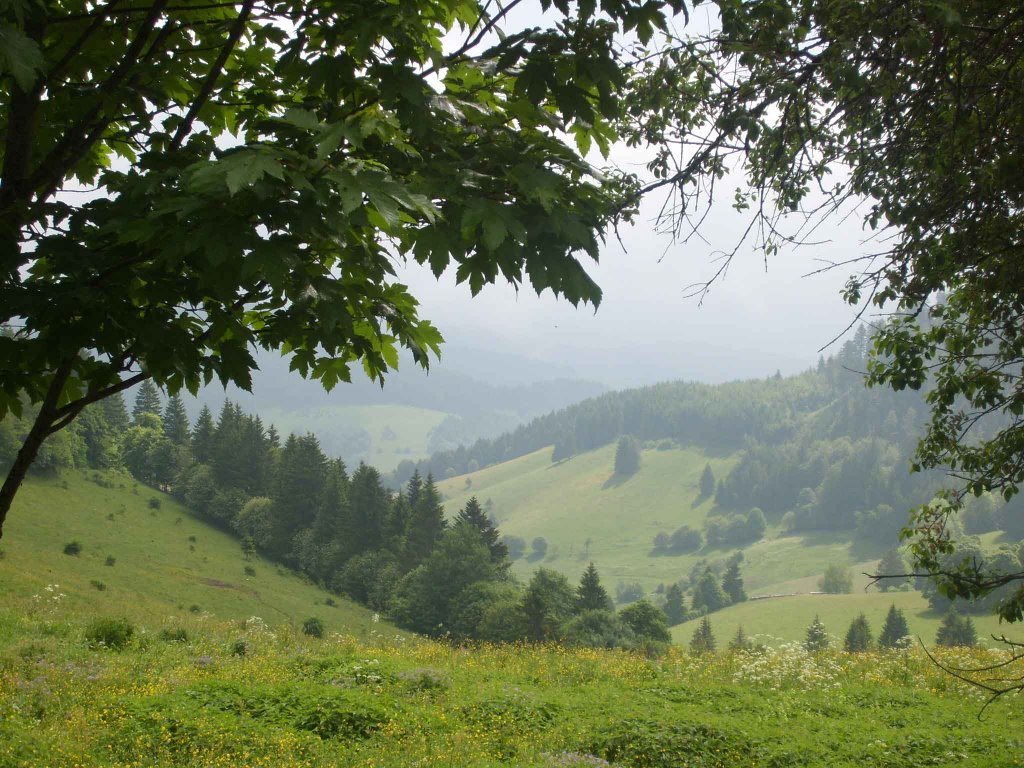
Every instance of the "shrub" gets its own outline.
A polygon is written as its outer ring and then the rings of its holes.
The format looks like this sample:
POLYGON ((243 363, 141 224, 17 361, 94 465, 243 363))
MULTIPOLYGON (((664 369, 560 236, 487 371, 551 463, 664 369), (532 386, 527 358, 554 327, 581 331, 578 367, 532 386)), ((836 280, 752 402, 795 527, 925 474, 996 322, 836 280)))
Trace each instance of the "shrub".
POLYGON ((116 558, 110 555, 108 555, 105 560, 104 565, 110 567, 114 566, 116 562, 116 558))
POLYGON ((114 521, 115 517, 114 513, 108 513, 106 517, 107 521, 114 521))
POLYGON ((322 638, 324 633, 324 629, 322 621, 318 618, 314 617, 309 617, 303 623, 302 630, 305 635, 317 638, 322 638))
POLYGON ((248 651, 248 646, 246 640, 242 639, 235 639, 230 646, 230 652, 232 656, 245 656, 248 651))
POLYGON ((244 567, 244 572, 246 576, 252 577, 256 577, 256 572, 254 567, 248 565, 244 567))
POLYGON ((331 607, 335 607, 337 604, 335 600, 329 596, 324 600, 324 605, 331 607))
POLYGON ((153 510, 160 509, 161 505, 161 500, 156 497, 151 497, 148 501, 148 507, 153 510))
POLYGON ((197 539, 195 535, 191 535, 189 536, 188 537, 188 541, 191 543, 196 543, 197 539))
POLYGON ((65 555, 74 556, 78 556, 82 549, 81 543, 74 541, 64 544, 63 552, 65 555))
POLYGON ((193 613, 197 613, 201 612, 201 610, 200 606, 196 604, 193 604, 189 606, 189 612, 193 613))
POLYGON ((114 619, 110 618, 103 618, 92 621, 86 628, 85 637, 91 647, 104 647, 116 650, 120 650, 126 647, 134 634, 134 626, 125 618, 114 619))
POLYGON ((106 584, 99 580, 94 579, 90 581, 90 585, 94 588, 99 591, 106 591, 106 584))
POLYGON ((160 631, 159 635, 160 639, 166 642, 174 642, 187 643, 189 640, 189 636, 187 630, 183 627, 176 627, 172 628, 165 628, 160 631))
POLYGON ((852 592, 852 579, 849 572, 849 569, 838 564, 832 564, 827 567, 822 578, 819 582, 819 586, 822 591, 831 594, 846 594, 852 592))

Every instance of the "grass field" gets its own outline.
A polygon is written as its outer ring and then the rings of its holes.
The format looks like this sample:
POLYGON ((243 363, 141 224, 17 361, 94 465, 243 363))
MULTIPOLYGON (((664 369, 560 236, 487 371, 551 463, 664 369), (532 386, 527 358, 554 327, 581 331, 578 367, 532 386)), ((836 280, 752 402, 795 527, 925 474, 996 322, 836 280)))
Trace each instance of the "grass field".
POLYGON ((325 452, 332 456, 351 457, 345 439, 346 435, 363 430, 370 436, 369 448, 346 460, 360 459, 384 472, 392 471, 401 461, 428 458, 429 433, 449 415, 441 411, 398 405, 367 405, 363 406, 337 406, 290 410, 270 409, 260 412, 264 423, 274 424, 282 434, 311 432, 317 435, 325 452))
POLYGON ((362 636, 385 627, 372 621, 372 613, 338 597, 336 607, 325 604, 330 594, 277 565, 257 557, 245 561, 236 539, 195 519, 170 497, 118 474, 68 472, 55 480, 30 479, 21 489, 9 516, 0 545, 0 604, 28 611, 46 611, 53 607, 53 594, 62 593, 61 610, 80 615, 131 615, 146 621, 162 621, 172 617, 205 616, 212 620, 243 620, 254 615, 263 618, 270 626, 297 625, 311 616, 319 617, 328 629, 362 636), (82 547, 77 556, 63 554, 64 546, 76 540, 82 547), (93 477, 113 487, 100 487, 93 477), (47 591, 47 585, 60 585, 56 590, 47 591), (160 508, 149 507, 153 498, 160 508))
MULTIPOLYGON (((904 612, 911 635, 924 641, 930 648, 943 615, 931 611, 925 598, 919 592, 863 592, 858 590, 851 594, 835 595, 802 595, 750 601, 729 607, 708 616, 719 647, 725 647, 741 624, 745 633, 768 645, 804 640, 807 628, 817 614, 831 636, 833 646, 841 647, 850 623, 859 613, 864 612, 875 638, 882 629, 887 612, 893 603, 904 612)), ((1006 634, 1008 638, 1024 642, 1024 626, 1000 625, 994 615, 972 616, 981 644, 996 646, 990 636, 1006 634)), ((672 628, 673 641, 680 645, 688 644, 700 621, 695 619, 672 628)))
MULTIPOLYGON (((361 641, 335 634, 319 640, 292 633, 187 618, 174 624, 179 633, 161 636, 158 625, 137 624, 131 641, 120 651, 89 644, 85 619, 70 612, 70 603, 44 619, 0 607, 0 765, 13 768, 72 768, 156 766, 375 767, 491 768, 502 765, 530 768, 597 768, 601 766, 733 768, 834 768, 948 766, 1004 768, 1020 765, 1024 719, 1018 698, 1000 699, 979 720, 983 700, 977 691, 938 670, 920 651, 854 655, 827 653, 812 656, 791 648, 763 654, 729 653, 695 656, 673 650, 657 660, 623 652, 514 646, 462 649, 415 639, 361 641)), ((945 663, 976 666, 1002 659, 1002 655, 959 649, 942 653, 945 663)))

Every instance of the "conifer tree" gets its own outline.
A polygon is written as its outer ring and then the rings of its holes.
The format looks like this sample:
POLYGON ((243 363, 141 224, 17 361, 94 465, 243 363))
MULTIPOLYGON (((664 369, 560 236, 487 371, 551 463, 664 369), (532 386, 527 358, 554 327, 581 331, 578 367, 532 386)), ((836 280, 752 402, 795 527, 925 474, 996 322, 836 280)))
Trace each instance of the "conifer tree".
POLYGON ((468 500, 466 505, 456 516, 455 524, 464 523, 470 525, 479 531, 482 539, 489 549, 495 562, 504 562, 508 556, 508 550, 506 546, 500 539, 499 533, 488 516, 484 512, 476 497, 474 496, 468 500))
POLYGON ((683 591, 677 583, 673 583, 666 591, 665 611, 668 621, 669 626, 674 626, 681 623, 686 620, 686 611, 683 596, 683 591))
POLYGON ((694 588, 692 599, 692 607, 694 611, 707 613, 719 610, 728 604, 729 598, 723 590, 711 569, 707 568, 694 588))
POLYGON ((865 615, 862 613, 852 621, 845 638, 844 647, 846 651, 852 653, 865 652, 870 650, 873 640, 870 628, 865 615))
POLYGON ((705 467, 700 478, 699 485, 699 489, 701 498, 709 498, 714 492, 716 483, 714 475, 709 463, 705 467))
POLYGON ((412 569, 430 554, 436 541, 445 530, 446 522, 440 496, 431 474, 417 490, 410 479, 409 491, 411 512, 407 528, 404 547, 404 564, 407 570, 412 569))
POLYGON ((204 405, 197 419, 192 431, 192 450, 195 461, 202 464, 209 464, 212 458, 214 445, 215 424, 209 407, 204 405))
POLYGON ((111 396, 100 401, 95 405, 102 410, 106 422, 109 428, 113 433, 118 434, 126 429, 129 425, 130 421, 124 399, 121 393, 119 392, 111 396))
POLYGON ((819 616, 815 615, 814 619, 807 629, 804 644, 806 650, 812 653, 826 650, 830 644, 830 640, 824 625, 820 620, 819 616))
POLYGON ((614 471, 616 475, 624 476, 628 476, 637 472, 640 466, 641 458, 640 447, 635 437, 629 436, 624 436, 619 439, 615 457, 614 471))
POLYGON ((740 573, 740 562, 738 558, 733 558, 730 562, 728 567, 722 578, 722 589, 728 597, 732 604, 739 603, 747 600, 747 595, 745 591, 742 577, 740 573))
POLYGON ((690 649, 692 653, 701 654, 714 652, 717 646, 709 619, 705 615, 702 619, 700 624, 693 634, 690 644, 690 649))
POLYGON ((271 449, 276 449, 280 447, 280 436, 278 431, 272 423, 267 429, 267 441, 271 449))
POLYGON ((888 613, 878 641, 880 646, 890 648, 894 648, 901 647, 904 640, 909 634, 909 629, 903 612, 893 604, 888 613))
POLYGON ((601 584, 598 572, 593 562, 590 562, 587 568, 582 575, 580 583, 576 590, 575 613, 579 614, 591 610, 611 610, 613 606, 611 599, 605 589, 601 584))
POLYGON ((141 415, 147 413, 156 415, 159 418, 161 414, 161 403, 159 393, 152 381, 147 379, 140 386, 135 399, 132 414, 133 422, 138 424, 141 415))
POLYGON ((351 525, 349 553, 355 554, 378 549, 382 547, 384 526, 390 508, 390 497, 382 485, 379 472, 371 466, 361 463, 349 480, 349 510, 351 525))
POLYGON ((730 650, 752 650, 754 646, 753 642, 745 633, 742 625, 739 625, 736 633, 730 642, 729 647, 730 650))
POLYGON ((186 446, 190 440, 190 426, 184 405, 179 395, 171 395, 167 400, 162 417, 162 422, 165 436, 176 446, 186 446))
POLYGON ((274 535, 270 548, 274 555, 283 556, 292 553, 292 541, 298 533, 313 523, 321 497, 325 480, 326 460, 315 437, 311 435, 296 437, 293 433, 288 439, 280 454, 280 460, 275 468, 271 496, 273 501, 274 535))
MULTIPOLYGON (((897 575, 907 573, 907 567, 903 557, 898 549, 893 548, 885 553, 878 566, 878 574, 882 576, 889 574, 897 575)), ((880 578, 877 583, 878 588, 883 592, 887 592, 890 589, 896 589, 909 581, 906 577, 901 577, 897 578, 880 578)))
POLYGON ((960 615, 951 609, 944 617, 937 632, 936 641, 937 645, 949 647, 961 646, 972 647, 977 644, 977 634, 972 619, 967 616, 960 615))

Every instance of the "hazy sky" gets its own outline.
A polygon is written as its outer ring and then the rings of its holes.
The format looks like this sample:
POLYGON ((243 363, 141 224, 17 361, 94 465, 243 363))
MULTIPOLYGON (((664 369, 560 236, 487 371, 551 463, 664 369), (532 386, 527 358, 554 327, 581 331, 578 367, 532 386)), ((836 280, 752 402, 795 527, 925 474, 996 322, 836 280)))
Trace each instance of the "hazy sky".
MULTIPOLYGON (((506 284, 489 287, 472 299, 467 286, 455 286, 453 272, 436 281, 428 270, 412 264, 403 276, 423 305, 423 315, 433 320, 449 340, 464 345, 496 348, 569 366, 579 375, 616 385, 648 383, 669 378, 690 378, 711 381, 800 371, 816 361, 819 349, 844 330, 854 313, 840 298, 840 289, 849 275, 848 269, 802 278, 821 266, 819 258, 838 260, 862 253, 864 236, 858 218, 817 232, 824 244, 781 253, 766 264, 750 247, 739 251, 726 276, 715 285, 700 307, 697 300, 684 298, 686 286, 713 275, 715 253, 732 248, 747 219, 730 209, 731 188, 722 184, 721 201, 701 230, 708 243, 695 239, 678 245, 654 231, 653 219, 662 201, 657 196, 647 201, 635 226, 622 231, 625 251, 612 236, 603 250, 600 265, 587 264, 588 271, 605 292, 597 314, 589 307, 576 309, 547 292, 539 298, 529 286, 518 292, 506 284)), ((613 150, 613 162, 640 170, 647 152, 613 150)), ((545 23, 535 10, 519 14, 509 22, 511 26, 545 23)), ((709 19, 700 17, 691 22, 706 29, 709 19)))

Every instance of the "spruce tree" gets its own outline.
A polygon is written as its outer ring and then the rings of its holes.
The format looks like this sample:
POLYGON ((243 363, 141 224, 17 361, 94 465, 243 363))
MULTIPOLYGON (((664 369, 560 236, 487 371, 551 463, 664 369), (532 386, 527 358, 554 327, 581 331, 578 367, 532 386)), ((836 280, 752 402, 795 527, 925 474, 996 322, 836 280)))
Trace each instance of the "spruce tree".
POLYGON ((812 653, 825 650, 829 647, 830 641, 825 627, 816 614, 812 623, 807 628, 804 646, 807 651, 812 653))
POLYGON ((403 553, 404 566, 409 571, 429 555, 438 539, 445 529, 446 523, 439 493, 431 474, 427 479, 418 489, 414 487, 412 479, 407 490, 411 506, 403 553))
POLYGON ((456 516, 456 524, 465 523, 475 528, 480 534, 482 539, 492 553, 492 559, 496 562, 504 562, 508 556, 508 550, 506 546, 500 539, 499 533, 474 496, 469 499, 466 505, 456 516))
POLYGON ((937 632, 936 643, 941 646, 951 647, 960 646, 973 647, 977 642, 977 634, 972 619, 967 616, 962 616, 951 609, 944 617, 937 632))
POLYGON ((209 464, 212 458, 214 445, 215 424, 209 407, 204 405, 197 419, 192 431, 192 450, 195 461, 202 464, 209 464))
POLYGON ((190 440, 190 426, 184 405, 179 395, 173 395, 168 398, 163 414, 162 419, 164 434, 175 446, 186 446, 190 440))
POLYGON ((745 593, 743 580, 740 573, 739 558, 734 558, 730 563, 725 573, 722 578, 722 589, 729 598, 731 603, 739 603, 747 600, 747 594, 745 593))
POLYGON ((114 434, 118 434, 124 431, 129 425, 130 421, 124 399, 121 393, 119 392, 111 396, 100 401, 96 404, 102 411, 106 422, 109 428, 114 434))
POLYGON ((597 569, 592 561, 582 575, 580 583, 576 590, 575 613, 579 614, 591 610, 611 610, 613 606, 612 602, 607 592, 601 584, 597 569))
POLYGON ((719 610, 728 604, 729 599, 723 590, 711 569, 707 568, 694 588, 692 599, 692 607, 695 612, 709 613, 719 610))
POLYGON ((679 624, 686 620, 686 610, 683 599, 683 591, 677 583, 673 583, 666 591, 665 613, 668 619, 669 626, 674 626, 679 624))
POLYGON ((865 652, 870 650, 873 641, 871 631, 865 615, 862 613, 852 621, 845 638, 844 647, 846 651, 852 653, 865 652))
POLYGON ((351 538, 348 544, 350 554, 356 554, 380 548, 383 542, 383 533, 385 521, 389 513, 390 501, 389 495, 382 485, 379 471, 361 462, 349 481, 349 513, 351 521, 351 538))
POLYGON ((908 626, 903 612, 893 604, 888 613, 878 641, 880 646, 890 648, 901 647, 904 640, 909 634, 908 626))
POLYGON ((691 652, 699 654, 715 652, 717 646, 709 620, 705 615, 702 619, 700 624, 693 634, 690 644, 690 648, 691 652))
MULTIPOLYGON (((881 560, 878 566, 878 572, 880 575, 891 574, 903 574, 907 572, 907 567, 903 557, 899 550, 894 548, 887 551, 881 560)), ((878 588, 883 592, 887 592, 890 589, 896 589, 909 581, 906 577, 901 577, 897 578, 880 578, 877 583, 878 588)))
POLYGON ((705 467, 700 478, 699 485, 699 489, 701 498, 709 498, 714 492, 716 483, 715 478, 709 463, 705 467))
POLYGON ((298 533, 313 524, 322 495, 326 472, 326 460, 315 437, 311 435, 297 437, 293 434, 287 439, 274 473, 271 491, 274 519, 274 537, 269 549, 276 556, 289 555, 292 550, 292 541, 298 533))
POLYGON ((629 436, 624 436, 620 438, 617 446, 614 469, 615 474, 623 477, 631 475, 638 471, 641 460, 640 447, 635 437, 629 436))
POLYGON ((139 387, 134 403, 132 414, 133 422, 137 424, 139 423, 141 415, 146 413, 155 415, 159 418, 161 414, 161 403, 159 393, 156 387, 151 380, 146 379, 139 387))
POLYGON ((744 632, 742 625, 739 625, 735 635, 729 644, 729 650, 741 650, 745 651, 754 649, 754 643, 744 632))

